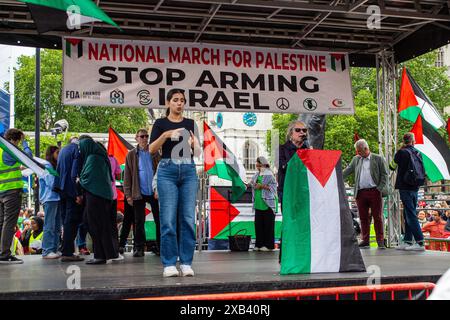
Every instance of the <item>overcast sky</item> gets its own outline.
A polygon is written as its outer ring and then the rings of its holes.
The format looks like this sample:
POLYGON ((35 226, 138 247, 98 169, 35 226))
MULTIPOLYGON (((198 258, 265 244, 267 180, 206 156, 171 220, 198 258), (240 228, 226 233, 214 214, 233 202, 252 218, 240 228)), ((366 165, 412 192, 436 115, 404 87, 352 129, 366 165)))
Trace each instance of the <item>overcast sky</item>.
POLYGON ((4 83, 10 80, 9 71, 10 64, 11 58, 15 64, 18 57, 22 55, 34 55, 35 51, 35 48, 15 46, 0 45, 0 88, 4 88, 4 83))

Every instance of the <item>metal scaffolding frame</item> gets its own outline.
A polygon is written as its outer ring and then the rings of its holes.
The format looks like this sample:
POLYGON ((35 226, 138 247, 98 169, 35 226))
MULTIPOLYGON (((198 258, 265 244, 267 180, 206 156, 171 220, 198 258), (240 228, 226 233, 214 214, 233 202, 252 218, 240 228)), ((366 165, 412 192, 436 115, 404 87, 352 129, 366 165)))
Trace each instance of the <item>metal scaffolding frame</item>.
MULTIPOLYGON (((397 66, 394 59, 394 54, 392 51, 384 50, 376 54, 377 102, 378 100, 378 122, 379 152, 386 160, 388 164, 392 161, 397 150, 397 130, 396 83, 398 76, 397 66)), ((387 234, 388 246, 394 246, 400 243, 401 231, 401 219, 399 203, 399 196, 394 187, 396 175, 394 171, 388 170, 388 176, 389 182, 388 189, 389 193, 385 201, 387 201, 388 220, 387 225, 387 234)))

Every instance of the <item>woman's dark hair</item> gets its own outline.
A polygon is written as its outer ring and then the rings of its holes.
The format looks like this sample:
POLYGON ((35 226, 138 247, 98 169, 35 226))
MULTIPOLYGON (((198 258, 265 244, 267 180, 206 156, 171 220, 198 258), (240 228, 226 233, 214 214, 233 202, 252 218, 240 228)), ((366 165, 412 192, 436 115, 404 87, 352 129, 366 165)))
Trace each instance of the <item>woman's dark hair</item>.
MULTIPOLYGON (((170 90, 169 90, 166 97, 166 101, 170 101, 176 93, 177 94, 182 94, 185 99, 185 91, 183 89, 175 88, 170 90)), ((168 107, 166 110, 166 116, 169 116, 170 112, 170 110, 168 107)))
POLYGON ((31 220, 35 221, 38 226, 38 231, 37 231, 38 233, 34 235, 40 234, 39 233, 43 230, 44 220, 42 218, 35 216, 34 216, 29 220, 31 220))
POLYGON ((17 141, 21 140, 25 136, 23 132, 21 130, 13 128, 11 128, 6 131, 4 136, 6 140, 11 141, 17 141))
POLYGON ((59 150, 60 149, 56 146, 49 146, 46 151, 45 158, 48 162, 50 162, 54 169, 57 165, 57 161, 54 158, 53 156, 55 152, 59 150))

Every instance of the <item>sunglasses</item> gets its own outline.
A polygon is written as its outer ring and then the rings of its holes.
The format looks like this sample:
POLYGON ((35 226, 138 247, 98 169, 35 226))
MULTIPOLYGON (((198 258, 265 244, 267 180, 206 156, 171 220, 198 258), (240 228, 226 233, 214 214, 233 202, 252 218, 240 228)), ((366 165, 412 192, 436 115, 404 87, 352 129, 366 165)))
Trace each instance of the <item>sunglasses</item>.
POLYGON ((150 136, 147 134, 143 135, 139 135, 140 138, 145 139, 143 138, 147 138, 150 136))
POLYGON ((294 131, 298 133, 301 132, 302 132, 306 133, 308 129, 306 128, 294 128, 294 131))

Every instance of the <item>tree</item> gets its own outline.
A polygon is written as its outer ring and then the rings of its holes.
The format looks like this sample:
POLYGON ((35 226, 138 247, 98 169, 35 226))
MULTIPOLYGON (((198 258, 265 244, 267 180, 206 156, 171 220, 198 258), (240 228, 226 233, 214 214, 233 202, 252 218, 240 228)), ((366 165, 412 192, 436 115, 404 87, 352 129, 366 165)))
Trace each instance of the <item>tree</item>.
MULTIPOLYGON (((62 105, 61 92, 62 94, 62 58, 61 51, 45 49, 41 51, 41 118, 40 129, 43 131, 49 131, 57 120, 66 119, 69 123, 70 131, 75 132, 107 132, 109 125, 112 125, 118 132, 134 132, 147 125, 148 121, 146 110, 139 108, 127 108, 66 106, 62 105)), ((18 67, 15 73, 15 117, 16 127, 26 131, 34 131, 35 125, 35 56, 20 56, 18 59, 18 67)))

